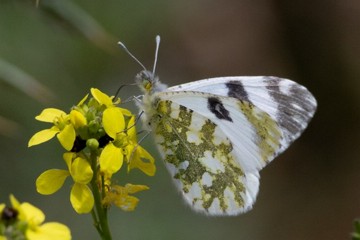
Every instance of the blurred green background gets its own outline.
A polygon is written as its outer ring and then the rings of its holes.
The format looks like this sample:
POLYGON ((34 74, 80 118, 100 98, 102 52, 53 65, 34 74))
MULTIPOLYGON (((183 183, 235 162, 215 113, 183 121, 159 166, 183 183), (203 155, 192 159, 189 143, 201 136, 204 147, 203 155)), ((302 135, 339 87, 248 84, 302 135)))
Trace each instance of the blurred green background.
MULTIPOLYGON (((35 180, 40 173, 51 168, 65 168, 61 155, 63 151, 56 140, 28 149, 27 141, 34 133, 49 126, 33 119, 44 107, 54 107, 67 110, 87 93, 90 87, 97 87, 112 95, 120 85, 133 82, 134 75, 142 69, 115 43, 120 40, 151 70, 153 62, 156 34, 162 37, 157 72, 164 83, 173 85, 210 77, 238 75, 272 75, 292 79, 306 86, 315 96, 319 103, 318 111, 303 136, 283 154, 261 172, 261 189, 253 211, 236 217, 209 217, 196 214, 187 207, 174 187, 150 138, 145 139, 144 144, 156 158, 158 171, 155 177, 150 178, 135 170, 128 175, 124 172, 117 178, 120 183, 130 182, 149 185, 151 190, 138 194, 141 200, 135 212, 126 213, 116 208, 111 209, 110 220, 114 239, 163 239, 182 240, 205 239, 209 240, 226 239, 293 239, 349 239, 354 217, 360 217, 360 126, 360 2, 356 0, 330 1, 275 0, 261 1, 237 0, 222 1, 210 0, 178 1, 171 0, 105 1, 75 0, 77 1, 41 0, 38 7, 31 0, 0 0, 0 178, 0 202, 7 202, 9 193, 14 193, 20 201, 29 201, 46 212, 47 221, 58 221, 66 224, 72 229, 73 239, 99 239, 91 221, 91 215, 76 215, 69 202, 70 180, 56 195, 42 196, 35 191, 35 180)), ((139 93, 137 87, 128 87, 120 93, 123 99, 139 93)), ((135 110, 134 104, 130 103, 125 106, 135 110)))

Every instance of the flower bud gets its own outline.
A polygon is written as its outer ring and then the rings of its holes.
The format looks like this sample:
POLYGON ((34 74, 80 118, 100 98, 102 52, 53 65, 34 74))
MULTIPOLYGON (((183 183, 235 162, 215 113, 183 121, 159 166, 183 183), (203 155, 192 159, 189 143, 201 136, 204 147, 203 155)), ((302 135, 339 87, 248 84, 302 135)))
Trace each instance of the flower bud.
POLYGON ((88 139, 86 143, 87 147, 88 147, 92 150, 96 150, 99 146, 99 143, 97 139, 91 138, 92 139, 88 139))

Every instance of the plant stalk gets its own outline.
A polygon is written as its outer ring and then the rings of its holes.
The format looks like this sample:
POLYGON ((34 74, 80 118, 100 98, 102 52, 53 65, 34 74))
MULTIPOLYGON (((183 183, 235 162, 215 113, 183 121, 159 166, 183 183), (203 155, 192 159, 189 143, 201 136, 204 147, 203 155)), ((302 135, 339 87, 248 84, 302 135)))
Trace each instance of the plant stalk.
MULTIPOLYGON (((111 233, 109 227, 107 216, 107 211, 109 210, 105 207, 103 207, 101 200, 102 200, 102 196, 97 182, 98 171, 97 160, 97 155, 96 153, 92 151, 90 156, 92 171, 93 169, 93 177, 91 181, 91 187, 93 192, 95 209, 92 210, 92 215, 94 222, 95 227, 99 233, 102 239, 103 240, 112 240, 111 233)), ((104 186, 100 187, 103 189, 104 186)))

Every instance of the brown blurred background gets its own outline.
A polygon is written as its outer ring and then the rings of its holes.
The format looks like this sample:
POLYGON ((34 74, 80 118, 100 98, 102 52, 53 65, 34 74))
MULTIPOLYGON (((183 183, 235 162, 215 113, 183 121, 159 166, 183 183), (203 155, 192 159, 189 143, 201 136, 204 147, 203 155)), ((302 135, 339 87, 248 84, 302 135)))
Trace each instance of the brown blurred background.
MULTIPOLYGON (((38 7, 30 0, 0 0, 0 184, 0 202, 7 202, 9 193, 14 193, 20 201, 28 201, 44 210, 48 221, 59 221, 69 225, 75 239, 98 239, 89 215, 76 215, 69 202, 70 180, 56 195, 42 196, 35 192, 35 179, 40 173, 50 168, 66 168, 60 156, 64 152, 55 140, 28 150, 27 141, 36 132, 49 126, 35 121, 34 117, 45 107, 55 107, 67 110, 87 93, 90 87, 97 87, 113 95, 121 84, 133 82, 134 75, 141 69, 116 43, 120 40, 150 69, 152 68, 156 33, 162 37, 157 72, 164 83, 173 85, 210 77, 238 75, 272 75, 292 79, 306 86, 317 98, 319 105, 315 117, 301 138, 276 160, 261 172, 261 187, 257 202, 251 212, 237 217, 214 218, 195 214, 182 201, 180 194, 176 192, 150 138, 143 142, 157 159, 158 170, 155 177, 149 178, 135 170, 126 175, 125 171, 117 178, 120 183, 130 182, 149 185, 151 190, 138 195, 141 200, 136 212, 125 213, 115 208, 111 210, 110 218, 114 239, 190 239, 244 239, 257 240, 350 239, 354 219, 360 216, 360 191, 359 187, 360 147, 360 2, 356 0, 328 1, 300 1, 200 0, 188 1, 156 0, 120 1, 116 0, 100 1, 77 0, 73 1, 41 0, 38 7)), ((121 93, 123 99, 139 93, 137 87, 129 87, 121 93)), ((131 103, 125 106, 135 110, 131 103)))

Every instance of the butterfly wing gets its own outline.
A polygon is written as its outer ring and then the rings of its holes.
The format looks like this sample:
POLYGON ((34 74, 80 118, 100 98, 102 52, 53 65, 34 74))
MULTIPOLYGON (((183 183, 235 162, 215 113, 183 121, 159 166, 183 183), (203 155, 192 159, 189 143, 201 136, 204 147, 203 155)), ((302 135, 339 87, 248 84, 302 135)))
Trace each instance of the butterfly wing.
MULTIPOLYGON (((256 172, 260 170, 278 154, 284 142, 284 137, 281 128, 275 119, 251 103, 230 97, 224 97, 208 93, 188 91, 164 92, 160 93, 161 99, 170 101, 191 110, 197 116, 211 120, 226 137, 230 141, 234 148, 234 153, 237 161, 245 172, 256 172)), ((175 119, 177 116, 173 114, 175 119)), ((196 130, 200 130, 199 126, 196 130)))
MULTIPOLYGON (((155 138, 160 151, 171 174, 174 179, 176 185, 181 191, 187 203, 196 210, 211 215, 234 215, 250 210, 255 200, 259 186, 259 175, 257 170, 249 171, 242 166, 238 160, 239 156, 239 152, 236 145, 229 139, 228 134, 223 131, 216 123, 206 116, 181 105, 171 100, 172 93, 162 93, 158 95, 157 110, 157 115, 152 121, 155 138)), ((238 130, 245 135, 249 135, 253 134, 248 127, 238 130)), ((251 159, 253 157, 250 152, 243 152, 242 157, 251 159)), ((204 96, 195 95, 197 101, 203 100, 204 96)), ((250 142, 251 140, 245 137, 243 140, 250 142)))
POLYGON ((182 192, 187 202, 196 210, 213 215, 234 215, 250 210, 255 200, 259 186, 259 171, 276 156, 287 148, 303 131, 314 114, 316 107, 316 101, 306 88, 290 80, 268 77, 227 77, 221 78, 208 79, 172 87, 163 92, 155 93, 157 109, 152 121, 157 143, 176 184, 182 192))
POLYGON ((280 148, 279 153, 285 150, 293 141, 299 137, 302 132, 307 126, 316 111, 317 103, 312 94, 304 87, 290 80, 276 77, 262 76, 249 77, 246 76, 242 77, 227 77, 213 78, 201 80, 168 88, 168 91, 193 91, 206 92, 226 97, 230 97, 249 102, 270 115, 279 125, 283 134, 284 139, 280 148))

